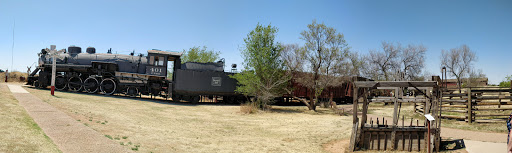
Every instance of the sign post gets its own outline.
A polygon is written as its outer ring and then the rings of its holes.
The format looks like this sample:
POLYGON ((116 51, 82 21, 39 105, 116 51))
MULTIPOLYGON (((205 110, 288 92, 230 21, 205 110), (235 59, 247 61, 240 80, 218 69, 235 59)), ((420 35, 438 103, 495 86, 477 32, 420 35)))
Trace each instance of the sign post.
POLYGON ((428 142, 428 149, 427 153, 431 153, 432 148, 431 147, 431 140, 430 135, 431 137, 431 131, 430 126, 431 122, 435 120, 433 116, 430 115, 432 114, 425 114, 427 115, 423 115, 425 116, 427 120, 428 130, 428 138, 427 136, 428 142))
POLYGON ((64 52, 65 49, 59 50, 61 51, 56 51, 56 47, 55 45, 51 45, 49 52, 47 48, 47 50, 50 54, 50 56, 52 59, 52 68, 51 85, 51 95, 54 96, 55 86, 56 70, 56 59, 60 57, 58 57, 59 54, 64 52))

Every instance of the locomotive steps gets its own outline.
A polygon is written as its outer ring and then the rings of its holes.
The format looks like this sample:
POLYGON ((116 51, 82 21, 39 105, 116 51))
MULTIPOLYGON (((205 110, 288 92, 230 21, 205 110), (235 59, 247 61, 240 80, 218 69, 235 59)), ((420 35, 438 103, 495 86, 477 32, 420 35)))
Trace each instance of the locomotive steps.
MULTIPOLYGON (((13 95, 19 102, 19 104, 25 108, 27 112, 41 128, 44 132, 58 147, 63 152, 133 152, 125 148, 90 128, 76 121, 69 116, 33 95, 28 92, 19 85, 9 84, 8 86, 13 95)), ((4 84, 1 84, 2 87, 4 84)))

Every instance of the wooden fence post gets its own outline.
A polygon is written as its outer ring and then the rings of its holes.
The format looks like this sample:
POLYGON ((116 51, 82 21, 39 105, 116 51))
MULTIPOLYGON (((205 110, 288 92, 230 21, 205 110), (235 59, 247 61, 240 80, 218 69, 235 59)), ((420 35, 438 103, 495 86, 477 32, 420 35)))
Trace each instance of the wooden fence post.
POLYGON ((471 93, 471 89, 469 88, 466 89, 468 95, 467 106, 468 119, 468 123, 472 123, 473 119, 472 110, 472 102, 471 93))
POLYGON ((395 89, 395 96, 393 101, 394 103, 393 120, 392 127, 391 140, 391 144, 390 149, 393 150, 397 149, 398 147, 396 145, 396 132, 397 128, 396 126, 398 122, 398 116, 397 114, 399 110, 398 109, 398 98, 402 96, 402 92, 401 94, 402 89, 397 87, 395 89))

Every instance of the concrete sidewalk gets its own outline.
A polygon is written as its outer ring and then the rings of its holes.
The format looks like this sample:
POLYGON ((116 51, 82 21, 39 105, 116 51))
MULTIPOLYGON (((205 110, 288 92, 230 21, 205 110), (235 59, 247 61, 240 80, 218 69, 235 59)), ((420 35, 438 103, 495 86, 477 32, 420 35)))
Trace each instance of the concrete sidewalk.
POLYGON ((505 143, 486 142, 472 140, 464 140, 465 145, 466 147, 466 151, 469 153, 494 153, 507 152, 507 144, 505 143))
POLYGON ((132 152, 132 151, 107 138, 103 135, 79 122, 33 95, 28 92, 19 85, 13 85, 9 84, 8 86, 14 97, 18 100, 20 105, 24 107, 28 113, 45 133, 58 147, 63 152, 96 152, 132 152))

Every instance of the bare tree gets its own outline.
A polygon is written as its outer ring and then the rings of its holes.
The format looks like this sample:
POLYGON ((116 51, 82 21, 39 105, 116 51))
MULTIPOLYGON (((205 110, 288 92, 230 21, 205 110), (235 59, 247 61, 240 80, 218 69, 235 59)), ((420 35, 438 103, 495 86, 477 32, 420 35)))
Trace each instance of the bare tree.
POLYGON ((448 51, 444 50, 442 51, 441 60, 441 65, 446 67, 447 68, 447 72, 452 76, 456 77, 458 84, 459 91, 460 93, 461 87, 461 78, 469 74, 470 71, 469 71, 472 67, 472 63, 476 61, 476 56, 474 52, 466 45, 465 44, 457 48, 453 48, 448 51))
POLYGON ((370 51, 370 53, 368 57, 367 55, 367 59, 372 68, 377 68, 378 71, 371 71, 374 73, 378 73, 376 74, 369 74, 376 78, 372 79, 378 80, 382 80, 389 81, 393 75, 394 71, 394 69, 398 67, 398 58, 400 53, 401 47, 400 43, 396 45, 396 46, 391 43, 386 42, 382 42, 382 48, 384 52, 378 52, 374 50, 370 51))
POLYGON ((311 73, 311 75, 303 75, 296 80, 302 85, 312 89, 312 92, 308 108, 311 110, 316 110, 316 104, 319 96, 326 87, 336 85, 340 81, 334 78, 340 75, 339 71, 342 66, 342 62, 347 54, 349 49, 343 34, 337 32, 337 30, 331 27, 328 27, 322 23, 323 24, 317 24, 315 19, 313 22, 307 26, 309 28, 302 32, 300 38, 306 42, 304 47, 306 63, 309 69, 305 71, 311 73))
POLYGON ((463 86, 470 87, 475 87, 480 85, 480 81, 483 81, 480 79, 486 79, 486 75, 483 73, 482 69, 475 70, 471 69, 469 71, 468 78, 463 80, 463 86))
POLYGON ((357 52, 349 52, 347 57, 348 59, 345 63, 344 61, 345 66, 344 68, 346 72, 345 74, 349 75, 350 76, 362 76, 362 75, 367 64, 366 65, 364 57, 360 56, 359 55, 357 52))
POLYGON ((306 53, 304 49, 302 48, 297 44, 284 44, 283 46, 282 44, 283 51, 281 57, 285 64, 288 71, 293 72, 302 72, 304 68, 304 62, 306 57, 305 54, 306 53))
POLYGON ((400 76, 399 80, 417 80, 417 77, 421 77, 420 75, 424 67, 424 65, 425 53, 427 49, 422 45, 414 45, 410 44, 405 48, 403 48, 400 52, 399 56, 400 62, 399 66, 400 68, 398 72, 399 72, 400 76))
POLYGON ((417 45, 409 44, 406 48, 402 47, 400 43, 395 44, 387 42, 382 42, 382 48, 383 52, 378 52, 374 50, 370 52, 369 56, 365 57, 368 62, 367 70, 366 68, 365 72, 367 76, 376 80, 387 80, 385 81, 394 80, 418 80, 422 71, 424 67, 424 63, 426 48, 422 45, 417 45))

